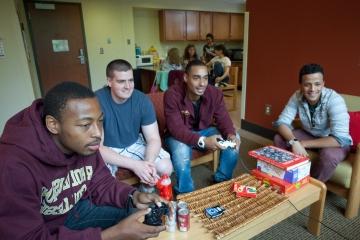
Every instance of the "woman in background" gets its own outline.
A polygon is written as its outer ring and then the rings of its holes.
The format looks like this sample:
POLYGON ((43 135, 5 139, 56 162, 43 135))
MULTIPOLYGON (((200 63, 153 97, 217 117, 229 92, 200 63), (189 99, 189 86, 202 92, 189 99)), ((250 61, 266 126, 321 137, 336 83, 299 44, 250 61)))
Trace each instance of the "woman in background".
POLYGON ((185 69, 187 65, 190 61, 197 60, 199 59, 197 53, 196 54, 196 49, 194 45, 192 44, 188 44, 185 49, 184 51, 183 60, 183 65, 184 69, 185 69))
POLYGON ((178 70, 182 70, 181 60, 179 50, 178 48, 170 48, 168 52, 167 57, 164 63, 162 64, 161 69, 161 70, 165 71, 178 70))
POLYGON ((231 64, 231 60, 226 56, 226 49, 224 45, 225 44, 219 44, 214 46, 214 48, 216 56, 215 57, 211 59, 209 63, 207 63, 207 66, 212 68, 209 78, 209 83, 216 86, 227 85, 225 84, 229 82, 229 72, 231 64))
POLYGON ((202 61, 206 64, 214 57, 216 56, 214 50, 214 46, 215 46, 214 42, 214 38, 213 34, 209 33, 206 36, 206 43, 203 47, 203 52, 202 61))

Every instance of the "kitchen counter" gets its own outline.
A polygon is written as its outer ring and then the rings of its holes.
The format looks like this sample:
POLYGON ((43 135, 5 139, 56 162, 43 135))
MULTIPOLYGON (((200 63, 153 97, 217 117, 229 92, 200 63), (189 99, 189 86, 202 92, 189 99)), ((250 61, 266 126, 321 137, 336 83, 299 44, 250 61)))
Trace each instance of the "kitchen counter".
POLYGON ((158 71, 160 70, 160 66, 156 65, 153 65, 149 66, 142 66, 135 68, 138 69, 145 70, 154 71, 158 71))

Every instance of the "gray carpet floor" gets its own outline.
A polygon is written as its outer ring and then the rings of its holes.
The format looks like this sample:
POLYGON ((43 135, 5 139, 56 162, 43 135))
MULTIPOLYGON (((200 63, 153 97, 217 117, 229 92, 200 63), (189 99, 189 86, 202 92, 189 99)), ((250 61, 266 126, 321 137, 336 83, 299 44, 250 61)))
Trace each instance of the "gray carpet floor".
MULTIPOLYGON (((343 211, 345 207, 346 200, 331 193, 327 193, 323 224, 321 228, 321 235, 316 237, 309 233, 306 228, 308 219, 309 208, 304 209, 258 235, 251 239, 258 240, 301 239, 307 240, 314 239, 360 239, 360 217, 351 220, 347 219, 343 216, 343 211)), ((261 145, 243 138, 240 150, 240 158, 234 174, 234 176, 247 172, 248 169, 252 169, 256 167, 256 161, 247 155, 248 151, 261 147, 261 145)), ((195 183, 196 189, 202 188, 212 184, 212 171, 207 166, 201 165, 196 167, 192 168, 192 175, 195 183)))

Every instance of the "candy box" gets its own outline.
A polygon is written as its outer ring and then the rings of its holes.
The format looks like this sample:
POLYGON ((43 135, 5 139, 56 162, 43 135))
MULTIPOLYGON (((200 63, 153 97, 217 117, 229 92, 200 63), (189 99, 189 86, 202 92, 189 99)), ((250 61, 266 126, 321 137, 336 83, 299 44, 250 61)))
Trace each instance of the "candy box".
POLYGON ((218 206, 211 207, 207 208, 205 208, 204 212, 207 217, 211 219, 217 218, 221 216, 224 212, 226 210, 222 207, 218 205, 218 206))
POLYGON ((237 182, 236 181, 233 185, 233 190, 236 194, 237 197, 243 197, 256 198, 257 194, 257 192, 256 187, 249 186, 243 185, 237 182))
POLYGON ((307 157, 301 156, 280 148, 273 146, 267 146, 254 150, 248 152, 248 155, 257 159, 260 160, 267 162, 282 169, 287 170, 291 169, 292 166, 296 165, 309 160, 309 158, 307 157))
POLYGON ((295 183, 299 181, 309 175, 310 173, 311 162, 310 161, 306 161, 296 166, 292 166, 292 168, 287 170, 279 168, 271 164, 261 160, 257 160, 257 169, 260 171, 272 176, 277 177, 287 182, 291 183, 295 183))
POLYGON ((297 190, 298 189, 302 187, 309 182, 309 176, 306 177, 295 183, 290 183, 276 177, 273 177, 256 169, 253 169, 250 173, 265 184, 271 186, 276 189, 281 193, 283 193, 286 195, 297 190))

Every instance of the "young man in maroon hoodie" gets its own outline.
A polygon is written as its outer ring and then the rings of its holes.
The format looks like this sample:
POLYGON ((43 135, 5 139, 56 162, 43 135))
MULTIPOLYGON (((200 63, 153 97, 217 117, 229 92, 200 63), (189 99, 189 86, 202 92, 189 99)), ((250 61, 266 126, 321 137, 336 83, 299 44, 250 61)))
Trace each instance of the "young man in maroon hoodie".
POLYGON ((197 59, 189 63, 186 68, 183 82, 172 86, 169 90, 165 92, 164 101, 164 109, 166 120, 166 124, 169 135, 165 140, 167 146, 170 153, 177 180, 175 191, 179 193, 191 192, 195 189, 191 175, 191 161, 192 149, 195 148, 202 150, 211 149, 220 149, 220 157, 219 166, 214 176, 214 182, 221 182, 231 179, 239 154, 240 139, 234 128, 230 117, 226 109, 222 92, 214 86, 208 85, 208 74, 206 65, 197 59), (235 148, 228 148, 219 144, 219 138, 234 142, 235 148), (216 125, 213 124, 215 119, 216 125))
POLYGON ((44 99, 35 100, 31 106, 18 113, 7 122, 0 140, 0 231, 1 239, 59 239, 74 240, 89 239, 93 240, 108 239, 143 239, 156 236, 166 228, 162 226, 155 227, 143 224, 139 221, 149 210, 147 204, 154 202, 158 204, 161 200, 157 195, 141 193, 130 186, 120 182, 113 178, 104 163, 98 150, 100 146, 103 114, 94 93, 89 89, 76 83, 66 82, 56 86, 48 92, 44 99), (140 209, 137 213, 135 207, 140 209))

